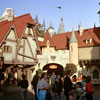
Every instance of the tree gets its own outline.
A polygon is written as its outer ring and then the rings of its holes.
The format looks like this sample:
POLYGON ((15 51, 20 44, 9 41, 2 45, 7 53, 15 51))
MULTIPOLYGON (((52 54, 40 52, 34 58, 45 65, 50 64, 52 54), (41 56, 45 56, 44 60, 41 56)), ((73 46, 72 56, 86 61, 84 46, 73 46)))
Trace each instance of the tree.
POLYGON ((66 64, 65 71, 65 75, 67 71, 70 70, 71 70, 72 74, 76 73, 77 72, 77 68, 75 64, 66 64))
POLYGON ((36 14, 36 18, 35 16, 34 20, 36 24, 36 28, 38 29, 38 33, 37 36, 41 37, 45 37, 44 36, 46 30, 45 25, 45 20, 43 20, 43 24, 40 23, 38 19, 38 16, 36 14))

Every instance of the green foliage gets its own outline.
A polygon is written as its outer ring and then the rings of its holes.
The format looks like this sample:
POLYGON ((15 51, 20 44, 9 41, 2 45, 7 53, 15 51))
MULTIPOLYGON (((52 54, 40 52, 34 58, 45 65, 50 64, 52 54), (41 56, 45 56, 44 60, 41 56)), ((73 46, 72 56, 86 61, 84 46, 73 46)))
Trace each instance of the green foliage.
POLYGON ((40 76, 42 75, 43 71, 42 69, 38 69, 38 72, 40 76))
POLYGON ((43 24, 40 23, 38 19, 38 16, 36 14, 36 18, 35 16, 34 20, 36 24, 36 28, 38 29, 37 36, 40 37, 44 37, 45 32, 46 30, 45 25, 45 21, 44 19, 43 24))
POLYGON ((72 74, 76 73, 77 72, 77 68, 76 65, 72 64, 66 64, 65 71, 65 75, 67 71, 70 70, 71 70, 72 74))

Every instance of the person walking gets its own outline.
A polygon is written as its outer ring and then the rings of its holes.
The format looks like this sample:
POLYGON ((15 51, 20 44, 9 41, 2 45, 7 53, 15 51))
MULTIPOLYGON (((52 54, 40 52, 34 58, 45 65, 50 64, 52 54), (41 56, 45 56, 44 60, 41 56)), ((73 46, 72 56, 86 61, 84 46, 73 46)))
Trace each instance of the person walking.
POLYGON ((47 92, 49 88, 49 85, 47 81, 47 73, 43 73, 41 77, 41 79, 38 84, 37 88, 38 94, 37 92, 38 96, 38 100, 45 100, 47 92))
POLYGON ((86 76, 83 75, 81 83, 82 85, 82 91, 83 91, 81 100, 86 100, 86 95, 85 97, 86 93, 86 76))
POLYGON ((64 80, 64 93, 66 97, 66 100, 69 100, 69 96, 71 92, 71 91, 73 88, 72 83, 70 77, 72 75, 71 70, 68 70, 66 74, 66 76, 64 80))
POLYGON ((25 75, 23 73, 22 75, 22 79, 18 85, 19 86, 21 87, 21 92, 22 100, 26 100, 27 90, 27 89, 29 85, 28 80, 27 80, 25 75))
POLYGON ((86 100, 93 100, 93 91, 90 81, 91 83, 91 80, 89 76, 86 78, 86 100))
POLYGON ((33 87, 35 94, 35 99, 38 100, 37 95, 37 86, 40 76, 39 78, 39 74, 37 70, 36 73, 36 74, 33 78, 31 83, 33 87))
POLYGON ((52 96, 55 96, 55 88, 56 76, 54 71, 51 76, 51 86, 52 92, 52 96))
POLYGON ((56 90, 55 88, 57 96, 59 98, 60 98, 62 90, 62 81, 60 75, 57 75, 57 78, 55 84, 55 86, 56 90))

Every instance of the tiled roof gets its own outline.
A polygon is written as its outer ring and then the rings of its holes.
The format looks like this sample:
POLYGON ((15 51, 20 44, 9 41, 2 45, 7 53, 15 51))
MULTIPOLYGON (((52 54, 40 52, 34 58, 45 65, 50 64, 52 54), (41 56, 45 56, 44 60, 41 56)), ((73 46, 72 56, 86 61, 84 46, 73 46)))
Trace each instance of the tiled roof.
POLYGON ((1 22, 0 25, 0 44, 4 38, 9 30, 12 24, 11 22, 5 21, 6 22, 1 22))
MULTIPOLYGON (((86 29, 84 30, 82 35, 80 37, 79 32, 80 31, 75 31, 75 34, 78 41, 78 45, 79 49, 81 47, 87 47, 100 45, 100 27, 96 27, 98 28, 94 28, 86 29), (85 40, 90 40, 88 39, 92 39, 92 41, 93 42, 89 43, 86 44, 85 40)), ((71 32, 68 32, 67 35, 67 36, 70 40, 71 34, 71 32)))
MULTIPOLYGON (((100 27, 94 27, 96 28, 84 29, 84 30, 82 35, 79 34, 79 31, 74 31, 76 37, 78 42, 78 47, 80 48, 84 47, 88 47, 99 46, 100 44, 100 27), (88 39, 92 39, 91 43, 86 43, 86 40, 90 40, 88 39)), ((54 37, 50 38, 50 42, 51 40, 54 45, 55 45, 56 49, 68 49, 69 47, 69 42, 71 37, 71 33, 73 32, 65 32, 67 33, 56 34, 52 36, 54 37)), ((47 46, 45 45, 44 45, 44 41, 40 43, 41 48, 43 46, 47 46)), ((44 39, 47 41, 48 38, 44 39)), ((49 32, 48 35, 49 37, 49 32)))
POLYGON ((53 35, 52 39, 56 46, 56 49, 63 49, 67 48, 66 42, 67 44, 67 38, 65 33, 61 33, 63 34, 57 34, 53 35))
POLYGON ((39 45, 43 47, 46 47, 47 40, 49 40, 50 44, 51 47, 55 47, 55 46, 54 42, 53 42, 51 37, 48 31, 47 31, 45 35, 44 40, 43 42, 39 41, 39 45))
POLYGON ((22 38, 21 37, 23 33, 27 23, 34 24, 35 24, 35 23, 31 16, 29 15, 31 14, 26 14, 15 18, 14 21, 14 22, 18 36, 18 38, 22 38))
POLYGON ((0 23, 0 44, 1 42, 4 38, 7 33, 11 27, 11 25, 13 25, 14 23, 18 37, 19 38, 21 38, 22 35, 27 24, 27 23, 34 24, 35 24, 35 23, 31 16, 29 15, 31 14, 27 14, 17 17, 15 17, 14 20, 10 21, 6 21, 8 20, 1 22, 0 23))

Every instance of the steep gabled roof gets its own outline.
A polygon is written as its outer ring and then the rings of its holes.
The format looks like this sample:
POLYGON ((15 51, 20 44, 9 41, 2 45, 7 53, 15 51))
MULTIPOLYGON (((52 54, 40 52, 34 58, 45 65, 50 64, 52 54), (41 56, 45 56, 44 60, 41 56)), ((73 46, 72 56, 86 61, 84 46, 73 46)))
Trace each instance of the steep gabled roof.
POLYGON ((45 35, 44 40, 43 42, 39 41, 39 45, 44 47, 48 46, 46 44, 49 39, 50 45, 51 47, 55 47, 55 46, 54 42, 53 42, 51 37, 48 31, 47 31, 45 35))
POLYGON ((57 34, 53 35, 52 39, 55 44, 57 50, 58 49, 66 49, 67 47, 67 43, 66 45, 67 41, 68 41, 65 33, 61 34, 57 34))
POLYGON ((4 38, 12 25, 12 23, 7 21, 5 22, 1 22, 0 25, 0 44, 4 38))
POLYGON ((8 20, 1 22, 0 23, 0 44, 1 42, 4 38, 5 36, 8 32, 12 25, 15 25, 16 30, 19 40, 21 38, 25 28, 28 23, 31 24, 33 24, 34 26, 35 23, 31 16, 29 15, 31 14, 27 14, 17 17, 15 17, 14 20, 10 21, 6 21, 8 20))
MULTIPOLYGON (((100 46, 100 27, 96 27, 94 28, 84 29, 83 33, 82 34, 81 36, 79 33, 79 31, 74 31, 74 34, 76 37, 78 45, 79 48, 90 47, 96 46, 100 46), (86 43, 86 40, 89 40, 92 39, 91 43, 86 43)), ((68 49, 69 47, 69 45, 71 37, 72 32, 65 32, 67 33, 56 34, 52 36, 54 37, 50 38, 50 41, 51 39, 56 48, 57 49, 61 50, 62 49, 68 49)), ((40 45, 40 47, 45 46, 43 45, 44 43, 43 41, 40 45)))
MULTIPOLYGON (((83 47, 87 47, 100 45, 100 27, 96 28, 94 28, 86 29, 84 30, 82 35, 80 37, 79 32, 80 31, 75 31, 75 34, 78 42, 78 46, 79 48, 83 47), (88 39, 92 39, 91 43, 87 43, 87 45, 85 40, 90 40, 88 39)), ((67 35, 67 36, 70 40, 71 36, 71 32, 68 32, 67 35)))
POLYGON ((29 15, 31 14, 26 14, 15 18, 14 21, 14 22, 18 36, 18 38, 21 38, 22 35, 27 24, 27 23, 34 24, 35 24, 35 23, 31 16, 29 15))

